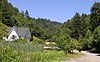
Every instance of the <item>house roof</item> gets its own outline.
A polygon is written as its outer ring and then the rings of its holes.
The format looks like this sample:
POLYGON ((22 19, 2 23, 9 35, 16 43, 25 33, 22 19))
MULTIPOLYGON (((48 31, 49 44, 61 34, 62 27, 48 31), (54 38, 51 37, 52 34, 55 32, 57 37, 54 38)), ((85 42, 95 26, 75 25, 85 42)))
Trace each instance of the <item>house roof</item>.
POLYGON ((7 30, 8 34, 9 35, 13 29, 15 29, 17 34, 20 36, 23 35, 29 37, 31 37, 31 35, 30 31, 28 27, 26 28, 21 28, 13 26, 12 28, 8 28, 7 30))

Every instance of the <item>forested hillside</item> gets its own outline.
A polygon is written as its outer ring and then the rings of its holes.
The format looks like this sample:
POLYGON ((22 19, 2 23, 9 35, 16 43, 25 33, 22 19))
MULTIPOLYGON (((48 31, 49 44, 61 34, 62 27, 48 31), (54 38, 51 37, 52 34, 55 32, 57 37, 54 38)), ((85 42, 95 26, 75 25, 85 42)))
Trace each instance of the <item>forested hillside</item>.
POLYGON ((67 28, 71 30, 70 33, 71 38, 76 39, 80 45, 78 46, 82 46, 79 48, 84 49, 89 49, 96 50, 100 52, 100 2, 95 2, 91 8, 90 12, 91 11, 90 15, 89 13, 88 15, 83 13, 81 16, 77 11, 73 18, 70 19, 65 22, 64 23, 62 27, 67 28))
MULTIPOLYGON (((27 10, 25 12, 25 10, 21 12, 18 9, 18 8, 12 6, 12 4, 7 2, 7 0, 0 0, 0 26, 1 24, 4 28, 0 29, 1 33, 3 29, 5 29, 6 26, 10 27, 14 26, 21 27, 29 27, 31 31, 32 36, 35 36, 40 38, 44 40, 53 41, 57 44, 57 46, 61 48, 62 50, 67 51, 67 52, 72 50, 75 49, 90 49, 100 51, 100 34, 99 36, 100 32, 100 2, 95 2, 91 8, 90 12, 92 13, 88 14, 83 13, 81 16, 77 11, 76 13, 73 17, 62 24, 63 23, 56 22, 46 19, 40 18, 36 19, 31 17, 30 16, 27 10)), ((1 37, 5 35, 4 33, 1 37)))
POLYGON ((35 36, 45 40, 48 39, 50 39, 52 35, 54 35, 57 28, 58 30, 58 26, 59 28, 62 24, 57 22, 49 21, 51 20, 41 18, 35 19, 36 18, 31 18, 27 10, 22 10, 21 12, 17 9, 19 8, 13 7, 13 6, 10 2, 9 4, 7 0, 0 0, 0 22, 1 22, 9 27, 15 26, 20 27, 29 27, 31 31, 32 37, 34 35, 35 36))

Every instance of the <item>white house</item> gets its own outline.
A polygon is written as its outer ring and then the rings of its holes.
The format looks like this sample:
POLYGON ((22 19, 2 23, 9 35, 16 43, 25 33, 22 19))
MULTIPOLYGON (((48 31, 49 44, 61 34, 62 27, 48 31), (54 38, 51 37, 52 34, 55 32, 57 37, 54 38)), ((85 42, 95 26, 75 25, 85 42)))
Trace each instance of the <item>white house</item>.
POLYGON ((8 34, 6 38, 5 36, 5 40, 8 41, 13 41, 21 38, 24 39, 25 39, 29 42, 30 42, 31 36, 31 34, 29 28, 21 28, 13 26, 12 28, 7 29, 8 34))

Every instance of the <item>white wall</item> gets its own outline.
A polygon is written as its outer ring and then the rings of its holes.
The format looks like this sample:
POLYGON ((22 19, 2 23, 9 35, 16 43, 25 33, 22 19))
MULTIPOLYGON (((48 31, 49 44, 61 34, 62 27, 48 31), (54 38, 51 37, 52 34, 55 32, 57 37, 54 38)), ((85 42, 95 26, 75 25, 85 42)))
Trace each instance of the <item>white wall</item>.
POLYGON ((7 41, 12 41, 14 40, 10 38, 14 35, 16 36, 15 40, 18 39, 19 39, 19 37, 16 32, 14 28, 8 37, 7 41))

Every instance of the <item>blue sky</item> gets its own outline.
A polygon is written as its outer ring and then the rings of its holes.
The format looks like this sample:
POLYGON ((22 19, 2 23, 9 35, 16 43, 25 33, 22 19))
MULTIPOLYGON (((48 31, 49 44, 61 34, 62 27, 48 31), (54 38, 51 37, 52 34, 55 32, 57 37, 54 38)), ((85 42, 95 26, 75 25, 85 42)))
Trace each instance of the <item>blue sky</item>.
POLYGON ((49 19, 53 21, 55 21, 62 22, 62 23, 73 17, 76 12, 79 12, 81 15, 83 13, 90 14, 90 11, 91 7, 94 3, 95 2, 100 2, 100 0, 7 0, 11 3, 12 3, 13 6, 18 8, 19 10, 20 11, 25 10, 23 11, 28 10, 29 13, 31 17, 36 18, 41 17, 39 18, 44 18, 49 19))

